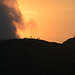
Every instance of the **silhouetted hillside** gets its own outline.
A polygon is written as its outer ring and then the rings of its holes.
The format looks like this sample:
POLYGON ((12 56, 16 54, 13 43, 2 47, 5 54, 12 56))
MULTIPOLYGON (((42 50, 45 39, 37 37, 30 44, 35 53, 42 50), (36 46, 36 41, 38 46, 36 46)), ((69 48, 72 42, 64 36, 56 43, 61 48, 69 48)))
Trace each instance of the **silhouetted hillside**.
POLYGON ((21 75, 23 74, 30 75, 28 74, 33 75, 31 74, 40 75, 62 75, 71 74, 75 74, 75 45, 74 47, 75 43, 75 38, 72 38, 66 41, 62 44, 52 42, 48 42, 43 40, 35 39, 30 39, 24 38, 26 39, 18 39, 4 40, 0 41, 0 60, 1 58, 0 65, 0 71, 7 74, 21 74, 21 75))

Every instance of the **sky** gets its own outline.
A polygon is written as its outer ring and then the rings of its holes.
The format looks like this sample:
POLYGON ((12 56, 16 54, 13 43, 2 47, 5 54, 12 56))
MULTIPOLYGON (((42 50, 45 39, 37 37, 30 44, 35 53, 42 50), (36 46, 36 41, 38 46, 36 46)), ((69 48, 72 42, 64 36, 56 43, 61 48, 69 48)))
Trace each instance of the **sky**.
POLYGON ((22 34, 23 37, 29 37, 31 36, 35 38, 39 38, 50 42, 56 42, 61 43, 68 39, 69 38, 71 38, 75 36, 75 0, 17 0, 18 2, 19 7, 22 13, 25 24, 26 23, 30 22, 31 26, 30 24, 29 27, 25 26, 26 30, 22 34))

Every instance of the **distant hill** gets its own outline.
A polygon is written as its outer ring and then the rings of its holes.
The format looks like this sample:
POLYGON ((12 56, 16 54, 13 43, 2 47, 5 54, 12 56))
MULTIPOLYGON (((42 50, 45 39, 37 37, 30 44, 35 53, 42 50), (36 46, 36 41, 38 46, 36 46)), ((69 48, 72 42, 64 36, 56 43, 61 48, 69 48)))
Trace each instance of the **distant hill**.
POLYGON ((64 42, 63 41, 63 45, 71 45, 72 47, 75 46, 75 37, 73 38, 71 38, 64 42))
POLYGON ((18 39, 4 40, 0 41, 0 61, 1 59, 0 64, 0 71, 7 74, 19 74, 23 75, 21 74, 32 75, 32 74, 39 75, 62 75, 71 74, 75 74, 75 38, 72 38, 68 40, 61 44, 53 42, 48 42, 43 40, 35 39, 31 39, 25 38, 23 39, 18 39))

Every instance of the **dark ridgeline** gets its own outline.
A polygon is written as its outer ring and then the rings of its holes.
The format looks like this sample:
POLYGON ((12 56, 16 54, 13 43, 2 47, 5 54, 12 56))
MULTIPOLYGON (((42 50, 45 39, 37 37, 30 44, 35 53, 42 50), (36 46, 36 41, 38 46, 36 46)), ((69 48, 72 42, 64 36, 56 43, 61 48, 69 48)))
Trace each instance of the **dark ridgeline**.
POLYGON ((19 74, 23 75, 21 74, 31 75, 35 74, 36 75, 60 75, 75 74, 75 38, 72 38, 66 41, 62 44, 52 42, 48 42, 43 40, 35 39, 30 39, 24 38, 26 39, 20 39, 4 40, 0 41, 0 71, 6 74, 19 74))

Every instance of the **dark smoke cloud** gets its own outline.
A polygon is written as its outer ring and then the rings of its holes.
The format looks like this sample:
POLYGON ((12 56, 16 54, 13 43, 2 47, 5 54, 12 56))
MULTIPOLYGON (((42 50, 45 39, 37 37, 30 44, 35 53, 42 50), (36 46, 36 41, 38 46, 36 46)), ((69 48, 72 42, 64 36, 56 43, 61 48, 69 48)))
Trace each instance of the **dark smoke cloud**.
POLYGON ((8 39, 19 38, 19 36, 17 34, 17 29, 15 24, 20 25, 21 25, 22 21, 22 17, 21 13, 18 8, 17 5, 18 7, 17 2, 16 0, 0 0, 0 40, 8 39))

